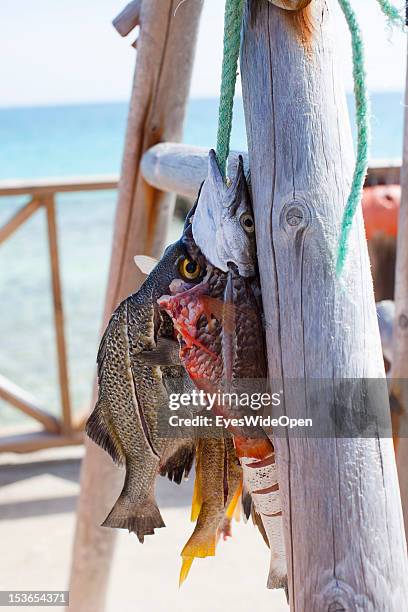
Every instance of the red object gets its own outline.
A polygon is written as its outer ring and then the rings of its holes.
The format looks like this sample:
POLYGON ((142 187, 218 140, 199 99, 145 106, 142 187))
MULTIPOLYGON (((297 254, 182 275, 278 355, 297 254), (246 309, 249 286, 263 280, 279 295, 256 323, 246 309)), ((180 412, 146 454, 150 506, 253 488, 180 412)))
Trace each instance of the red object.
POLYGON ((367 240, 371 240, 377 234, 383 233, 387 236, 397 237, 398 219, 401 195, 401 189, 399 185, 377 185, 379 186, 368 187, 364 188, 362 204, 367 240))

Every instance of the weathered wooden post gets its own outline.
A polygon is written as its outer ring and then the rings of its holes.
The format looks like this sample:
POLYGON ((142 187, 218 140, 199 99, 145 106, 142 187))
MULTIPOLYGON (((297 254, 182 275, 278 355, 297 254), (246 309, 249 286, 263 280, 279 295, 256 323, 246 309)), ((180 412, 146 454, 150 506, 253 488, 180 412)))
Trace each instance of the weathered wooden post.
POLYGON ((408 149, 408 69, 407 71, 405 102, 405 115, 403 157, 403 163, 401 171, 401 201, 398 227, 395 296, 395 318, 393 332, 393 351, 391 395, 393 399, 393 422, 396 439, 396 456, 404 518, 406 535, 408 532, 408 479, 407 475, 408 457, 408 240, 408 149))
MULTIPOLYGON (((175 195, 161 192, 145 183, 140 171, 140 160, 145 150, 163 140, 179 140, 181 136, 193 62, 196 37, 203 0, 185 3, 176 10, 179 2, 175 0, 143 0, 130 3, 114 23, 120 33, 126 34, 140 23, 139 50, 128 120, 127 132, 120 183, 111 262, 103 324, 104 328, 112 312, 121 300, 137 289, 141 280, 133 261, 134 254, 160 256, 173 210, 175 195)), ((70 610, 77 612, 103 612, 115 535, 114 531, 99 527, 110 508, 123 478, 123 473, 114 467, 108 455, 88 440, 81 475, 81 490, 73 554, 70 589, 70 610)))
MULTIPOLYGON (((314 0, 303 11, 292 13, 265 0, 246 0, 241 67, 261 279, 266 322, 270 376, 283 384, 285 414, 295 418, 311 417, 321 437, 282 435, 275 439, 280 474, 285 524, 291 610, 302 612, 326 612, 360 610, 396 612, 408 609, 408 569, 401 506, 392 442, 376 429, 371 437, 331 437, 334 422, 349 421, 371 408, 369 393, 351 398, 346 380, 343 393, 339 392, 340 380, 382 379, 384 372, 361 210, 354 221, 346 267, 341 280, 336 277, 335 260, 341 221, 351 179, 353 156, 345 99, 333 55, 332 0, 314 0)), ((385 401, 377 418, 387 424, 387 408, 385 401)), ((275 2, 293 8, 294 2, 275 2)))

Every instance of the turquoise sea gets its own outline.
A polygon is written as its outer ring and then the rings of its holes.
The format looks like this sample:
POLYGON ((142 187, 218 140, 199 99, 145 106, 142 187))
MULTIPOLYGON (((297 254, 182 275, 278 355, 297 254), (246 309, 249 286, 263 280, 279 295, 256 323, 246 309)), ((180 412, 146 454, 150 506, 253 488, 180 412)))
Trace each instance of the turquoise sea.
MULTIPOLYGON (((112 173, 119 172, 128 106, 124 103, 0 109, 0 180, 112 173)), ((45 219, 41 210, 0 247, 0 374, 32 393, 46 409, 58 414, 59 404, 50 286, 45 219)), ((71 386, 74 408, 79 411, 89 405, 109 259, 116 194, 112 191, 90 194, 67 194, 59 196, 57 209, 71 386)), ((400 158, 402 148, 403 94, 399 93, 372 94, 372 158, 400 158)), ((196 99, 190 101, 185 129, 184 142, 210 147, 214 145, 216 137, 217 99, 196 99)), ((242 104, 238 99, 235 109, 232 148, 246 149, 246 142, 242 104)), ((26 201, 24 197, 0 198, 0 226, 26 201)), ((0 425, 23 424, 28 420, 21 414, 0 401, 0 425)), ((353 109, 352 99, 348 98, 352 115, 353 109)), ((172 234, 178 232, 175 224, 172 234)))

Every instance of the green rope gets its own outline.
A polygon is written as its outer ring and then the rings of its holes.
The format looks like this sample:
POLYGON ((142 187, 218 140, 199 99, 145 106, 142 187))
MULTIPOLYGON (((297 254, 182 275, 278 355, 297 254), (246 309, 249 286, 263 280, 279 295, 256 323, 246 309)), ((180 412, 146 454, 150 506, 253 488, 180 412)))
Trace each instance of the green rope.
POLYGON ((387 0, 377 0, 378 3, 384 15, 388 18, 391 23, 405 27, 405 20, 400 11, 387 0))
MULTIPOLYGON (((348 0, 338 0, 344 14, 350 31, 352 42, 353 71, 357 129, 357 158, 350 192, 343 216, 337 256, 336 271, 339 276, 342 272, 347 255, 349 234, 357 207, 362 197, 362 192, 368 164, 369 132, 369 102, 366 87, 366 76, 364 64, 364 47, 361 33, 356 16, 348 0)), ((388 18, 390 22, 405 27, 405 21, 398 9, 387 0, 377 0, 384 15, 388 18)))
POLYGON ((363 187, 368 165, 369 133, 369 102, 366 87, 366 76, 364 62, 364 47, 360 29, 354 12, 350 5, 349 0, 338 0, 344 14, 350 31, 352 43, 353 72, 357 130, 357 155, 350 193, 343 215, 337 258, 336 271, 339 276, 342 272, 347 254, 348 244, 348 239, 356 209, 361 200, 363 187))
POLYGON ((227 161, 230 149, 230 139, 232 126, 233 104, 237 74, 237 65, 240 47, 240 38, 244 0, 226 0, 224 23, 224 40, 221 85, 218 124, 216 154, 219 167, 222 174, 225 179, 227 161))

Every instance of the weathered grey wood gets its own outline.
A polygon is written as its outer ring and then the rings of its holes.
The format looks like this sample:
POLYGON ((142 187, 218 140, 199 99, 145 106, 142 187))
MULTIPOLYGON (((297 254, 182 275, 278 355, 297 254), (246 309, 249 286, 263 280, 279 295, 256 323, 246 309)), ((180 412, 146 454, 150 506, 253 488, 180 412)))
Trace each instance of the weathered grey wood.
POLYGON ((396 438, 396 455, 406 534, 408 534, 408 386, 408 239, 408 112, 407 108, 408 100, 408 70, 407 72, 405 103, 405 114, 403 160, 401 175, 401 189, 402 187, 397 243, 396 279, 395 290, 395 316, 393 332, 393 352, 391 393, 396 400, 396 411, 393 416, 393 422, 396 438))
MULTIPOLYGON (((163 191, 172 192, 185 197, 192 198, 196 197, 201 184, 207 176, 209 148, 167 142, 158 144, 145 152, 142 159, 141 170, 146 181, 151 185, 163 191)), ((248 154, 245 152, 231 151, 230 160, 236 158, 240 153, 243 157, 245 169, 248 170, 248 154)))
MULTIPOLYGON (((139 49, 130 107, 120 183, 107 294, 103 324, 104 329, 114 309, 121 300, 137 289, 143 278, 138 272, 133 260, 134 254, 145 254, 157 257, 161 255, 176 196, 158 191, 145 182, 140 170, 140 161, 145 150, 164 140, 180 140, 191 75, 194 51, 202 0, 182 4, 174 15, 179 0, 143 0, 141 7, 141 28, 139 49)), ((81 476, 81 489, 74 546, 70 590, 70 609, 74 612, 103 612, 115 535, 114 530, 99 527, 114 503, 123 479, 123 472, 115 468, 109 456, 88 440, 81 476)))
POLYGON ((130 2, 112 22, 113 25, 120 35, 123 37, 127 36, 137 25, 140 25, 140 20, 142 0, 134 0, 130 2))
MULTIPOLYGON (((152 186, 163 191, 173 192, 188 198, 195 198, 198 190, 207 173, 208 155, 208 148, 178 143, 166 142, 155 145, 146 151, 142 158, 141 169, 144 179, 152 186)), ((368 170, 366 184, 370 185, 398 183, 401 164, 400 160, 372 160, 368 170)), ((231 151, 231 158, 235 160, 238 155, 243 155, 245 170, 249 171, 248 160, 248 153, 244 151, 231 151)))
MULTIPOLYGON (((336 277, 334 264, 342 214, 347 197, 353 166, 352 146, 344 96, 333 54, 333 0, 313 0, 302 20, 264 0, 246 0, 241 68, 259 260, 267 333, 268 355, 271 380, 278 380, 284 392, 283 411, 293 418, 311 417, 322 433, 334 431, 334 415, 340 424, 372 406, 369 395, 353 398, 337 390, 340 379, 384 378, 384 370, 361 209, 354 220, 345 272, 340 280, 336 277)), ((291 609, 298 612, 369 611, 397 612, 408 609, 408 570, 404 531, 392 440, 375 435, 365 438, 335 438, 327 435, 317 439, 298 431, 293 436, 286 432, 275 437, 285 520, 291 609)), ((384 386, 380 418, 389 427, 389 415, 384 386)))

